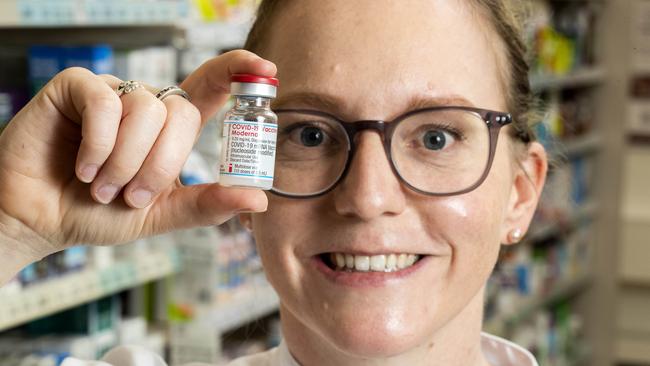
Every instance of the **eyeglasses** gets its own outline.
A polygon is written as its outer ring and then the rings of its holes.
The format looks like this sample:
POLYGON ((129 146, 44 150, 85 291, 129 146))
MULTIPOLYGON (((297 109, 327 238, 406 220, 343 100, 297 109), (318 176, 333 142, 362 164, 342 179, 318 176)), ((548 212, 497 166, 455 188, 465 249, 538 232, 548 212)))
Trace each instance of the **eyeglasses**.
POLYGON ((442 106, 415 110, 404 114, 392 121, 371 120, 347 122, 325 112, 299 109, 286 109, 274 110, 278 117, 278 134, 274 185, 271 191, 277 195, 293 198, 311 198, 323 195, 333 190, 348 172, 356 150, 355 137, 360 131, 371 130, 379 132, 382 137, 385 152, 397 177, 412 190, 425 195, 436 196, 447 196, 467 193, 481 185, 487 176, 493 161, 500 128, 513 122, 511 114, 469 107, 442 106))

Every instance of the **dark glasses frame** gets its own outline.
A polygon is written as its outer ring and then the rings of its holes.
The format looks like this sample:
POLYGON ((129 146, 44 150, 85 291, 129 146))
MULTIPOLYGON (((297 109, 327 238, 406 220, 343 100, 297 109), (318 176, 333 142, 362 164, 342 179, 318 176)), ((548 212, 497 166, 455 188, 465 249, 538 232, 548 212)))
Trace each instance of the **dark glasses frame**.
POLYGON ((273 111, 278 115, 278 121, 283 113, 297 113, 327 118, 339 123, 346 132, 349 149, 344 169, 338 178, 328 187, 318 192, 311 194, 294 194, 281 191, 274 187, 269 191, 279 196, 297 199, 307 199, 322 196, 333 190, 347 175, 356 150, 355 137, 357 133, 367 130, 374 130, 379 132, 382 137, 384 149, 394 174, 410 189, 423 195, 440 197, 458 195, 470 192, 480 186, 485 180, 491 168, 493 162, 500 129, 513 121, 512 114, 478 108, 459 106, 439 106, 414 110, 403 114, 391 121, 373 120, 345 121, 331 114, 317 110, 303 109, 278 109, 273 111), (458 191, 447 193, 434 193, 421 190, 409 183, 398 171, 392 158, 391 147, 393 133, 401 122, 414 115, 429 112, 446 110, 471 112, 481 117, 488 127, 490 143, 488 160, 484 171, 478 181, 469 187, 458 191))

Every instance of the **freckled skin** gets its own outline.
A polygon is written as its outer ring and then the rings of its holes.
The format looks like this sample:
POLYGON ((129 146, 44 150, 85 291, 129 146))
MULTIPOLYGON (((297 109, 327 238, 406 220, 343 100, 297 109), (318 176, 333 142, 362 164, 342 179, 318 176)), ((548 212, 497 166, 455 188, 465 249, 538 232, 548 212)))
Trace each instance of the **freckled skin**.
MULTIPOLYGON (((242 222, 253 230, 267 275, 282 299, 281 313, 284 333, 292 353, 304 365, 426 364, 457 365, 488 365, 479 351, 483 290, 509 225, 526 228, 535 206, 514 219, 512 208, 518 197, 512 153, 506 130, 502 130, 493 166, 487 180, 473 192, 453 197, 426 197, 411 191, 400 183, 391 171, 378 134, 369 131, 357 136, 359 148, 349 175, 332 193, 316 199, 294 200, 270 195, 267 213, 241 216, 242 222), (311 255, 326 250, 330 243, 363 242, 370 251, 382 248, 408 253, 436 253, 431 262, 408 278, 378 288, 350 289, 332 284, 313 268, 311 255)), ((388 120, 403 113, 409 100, 415 95, 437 97, 453 94, 462 96, 479 108, 506 110, 494 46, 497 40, 466 2, 461 0, 411 1, 408 7, 397 1, 330 1, 302 0, 294 2, 279 13, 262 56, 276 63, 281 83, 280 96, 298 92, 310 92, 338 96, 342 101, 334 113, 349 120, 376 119, 388 120)))

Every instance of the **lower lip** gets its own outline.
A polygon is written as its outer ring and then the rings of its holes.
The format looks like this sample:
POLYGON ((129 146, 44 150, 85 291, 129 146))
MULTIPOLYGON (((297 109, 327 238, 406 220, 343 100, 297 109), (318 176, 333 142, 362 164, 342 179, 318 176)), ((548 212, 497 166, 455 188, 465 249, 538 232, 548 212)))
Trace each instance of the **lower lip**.
POLYGON ((313 256, 312 261, 316 269, 326 277, 330 281, 336 284, 351 287, 363 288, 364 287, 381 287, 386 285, 390 282, 404 279, 412 275, 417 271, 424 266, 431 260, 431 256, 423 256, 417 262, 411 266, 401 270, 393 272, 376 272, 370 271, 366 272, 333 270, 318 256, 313 256))

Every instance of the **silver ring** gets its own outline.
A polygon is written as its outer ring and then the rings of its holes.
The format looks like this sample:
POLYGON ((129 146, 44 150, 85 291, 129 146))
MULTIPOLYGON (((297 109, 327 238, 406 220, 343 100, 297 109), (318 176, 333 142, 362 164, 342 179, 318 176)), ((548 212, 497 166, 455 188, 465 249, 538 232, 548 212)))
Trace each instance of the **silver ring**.
POLYGON ((140 88, 144 88, 144 86, 140 83, 136 81, 130 80, 126 81, 124 81, 119 84, 116 90, 118 97, 128 94, 140 88))
POLYGON ((158 92, 155 96, 162 101, 163 100, 167 97, 171 96, 172 95, 177 95, 182 97, 191 102, 191 98, 190 98, 189 94, 179 87, 177 86, 167 86, 169 87, 164 88, 158 92))

